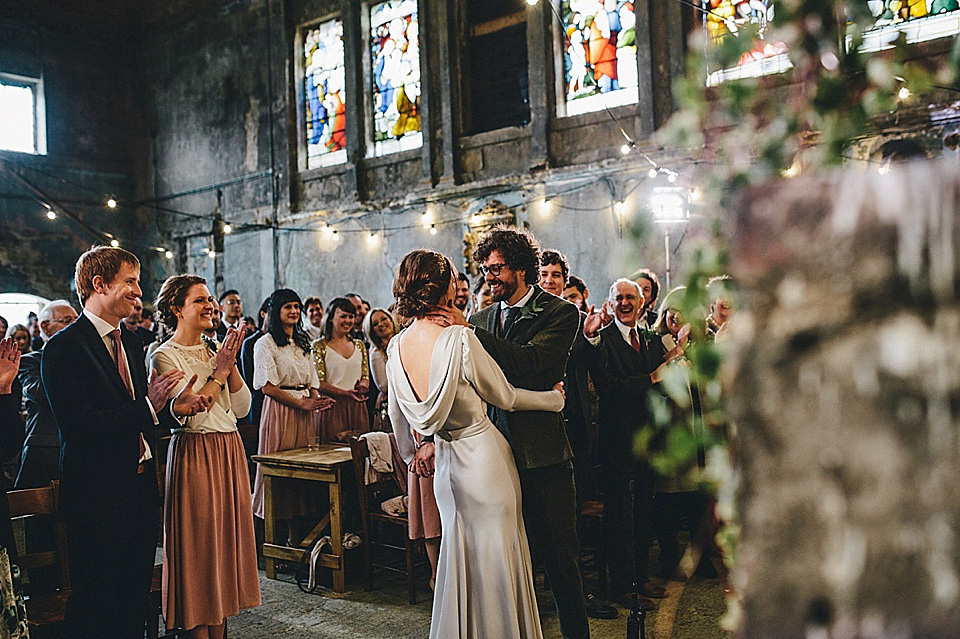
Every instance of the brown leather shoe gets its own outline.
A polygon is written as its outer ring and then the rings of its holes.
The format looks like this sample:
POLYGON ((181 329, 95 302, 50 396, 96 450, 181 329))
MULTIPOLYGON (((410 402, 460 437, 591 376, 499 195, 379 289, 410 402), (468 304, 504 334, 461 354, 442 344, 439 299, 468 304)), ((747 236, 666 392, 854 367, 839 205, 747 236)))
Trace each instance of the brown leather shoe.
POLYGON ((665 598, 666 596, 665 589, 651 582, 646 583, 641 585, 638 590, 638 594, 648 598, 665 598))
POLYGON ((615 601, 621 606, 627 610, 632 610, 634 603, 634 597, 638 601, 640 608, 648 612, 656 609, 656 604, 650 599, 641 595, 636 595, 633 593, 622 593, 615 598, 615 601))

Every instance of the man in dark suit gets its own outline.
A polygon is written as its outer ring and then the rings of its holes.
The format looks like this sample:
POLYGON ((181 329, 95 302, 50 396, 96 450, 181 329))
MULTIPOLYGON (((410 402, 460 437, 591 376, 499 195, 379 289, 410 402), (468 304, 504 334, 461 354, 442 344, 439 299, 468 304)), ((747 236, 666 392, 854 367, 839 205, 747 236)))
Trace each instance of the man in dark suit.
MULTIPOLYGON (((579 325, 579 313, 573 305, 545 291, 536 285, 539 267, 539 246, 531 234, 513 228, 498 227, 485 236, 474 253, 474 258, 481 265, 495 304, 470 316, 470 323, 483 346, 501 367, 508 381, 516 387, 534 390, 548 390, 563 379, 568 355, 579 325)), ((523 497, 523 511, 525 526, 545 567, 555 598, 562 634, 569 639, 588 638, 589 634, 582 583, 579 568, 579 542, 576 526, 576 492, 571 459, 573 455, 560 413, 537 411, 508 412, 491 408, 492 419, 510 443, 518 469, 523 497)), ((439 316, 460 323, 463 315, 445 310, 439 316)))
POLYGON ((223 341, 229 328, 236 328, 238 331, 244 324, 242 299, 238 291, 231 289, 225 292, 220 296, 219 303, 222 314, 220 323, 216 328, 217 341, 223 341))
MULTIPOLYGON (((58 426, 50 407, 41 378, 41 361, 43 349, 22 355, 18 377, 21 384, 27 414, 26 425, 26 436, 19 469, 14 488, 23 489, 44 487, 60 477, 59 465, 60 445, 58 426)), ((55 334, 76 320, 77 313, 67 300, 53 300, 39 312, 38 319, 44 344, 55 334)))
POLYGON ((131 639, 143 636, 148 597, 156 549, 159 514, 158 478, 153 457, 155 428, 161 418, 168 426, 176 424, 174 415, 189 416, 207 407, 208 400, 192 393, 193 378, 176 398, 168 401, 168 395, 184 374, 174 370, 148 381, 140 341, 122 324, 142 295, 139 285, 139 262, 134 255, 120 248, 96 247, 81 255, 76 265, 75 282, 84 312, 75 322, 52 337, 45 347, 41 363, 42 381, 61 432, 61 487, 60 512, 66 528, 72 591, 66 608, 65 635, 74 639, 131 639))
POLYGON ((652 504, 655 476, 647 460, 634 454, 636 436, 650 425, 647 400, 648 391, 658 379, 658 370, 667 355, 658 336, 637 326, 644 302, 640 287, 632 280, 620 279, 610 289, 609 301, 613 304, 614 319, 601 330, 607 312, 597 313, 592 307, 582 329, 593 348, 589 353, 590 369, 599 397, 598 437, 597 456, 601 466, 599 486, 603 494, 604 514, 604 546, 607 556, 613 591, 622 604, 629 607, 634 583, 638 584, 639 603, 647 610, 655 607, 648 597, 663 597, 663 589, 649 581, 649 547, 652 529, 652 504))
MULTIPOLYGON (((270 296, 263 301, 259 311, 260 329, 245 338, 240 350, 240 368, 243 378, 249 389, 251 389, 252 399, 251 409, 249 415, 249 423, 253 425, 259 425, 262 410, 263 398, 262 390, 254 389, 253 383, 254 371, 254 349, 256 342, 266 334, 267 328, 267 320, 269 313, 269 306, 270 296)), ((256 445, 252 451, 247 451, 251 454, 256 454, 256 445)))

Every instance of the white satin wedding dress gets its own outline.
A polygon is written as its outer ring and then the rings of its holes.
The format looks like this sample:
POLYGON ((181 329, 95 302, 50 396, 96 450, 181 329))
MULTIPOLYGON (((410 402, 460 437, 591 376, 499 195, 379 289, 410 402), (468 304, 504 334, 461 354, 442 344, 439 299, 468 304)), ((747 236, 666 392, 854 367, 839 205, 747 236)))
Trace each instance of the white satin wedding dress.
POLYGON ((529 550, 522 518, 519 478, 510 446, 486 415, 486 402, 507 410, 561 411, 564 398, 558 391, 536 392, 513 388, 469 327, 453 326, 442 330, 431 357, 429 394, 421 401, 416 395, 399 359, 400 336, 389 341, 387 365, 389 412, 401 453, 408 463, 416 450, 410 427, 425 435, 435 435, 436 455, 435 494, 441 517, 442 535, 429 639, 538 639, 542 637, 537 608, 529 550))

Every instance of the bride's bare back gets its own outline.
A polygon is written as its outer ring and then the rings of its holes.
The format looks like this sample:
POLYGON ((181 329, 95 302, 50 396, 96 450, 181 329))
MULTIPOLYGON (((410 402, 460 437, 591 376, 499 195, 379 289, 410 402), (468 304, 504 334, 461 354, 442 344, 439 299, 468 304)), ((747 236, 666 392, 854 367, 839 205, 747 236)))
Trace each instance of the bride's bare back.
POLYGON ((432 322, 423 320, 415 320, 399 337, 399 349, 400 363, 417 398, 421 401, 429 395, 430 376, 432 355, 440 334, 444 328, 432 322))

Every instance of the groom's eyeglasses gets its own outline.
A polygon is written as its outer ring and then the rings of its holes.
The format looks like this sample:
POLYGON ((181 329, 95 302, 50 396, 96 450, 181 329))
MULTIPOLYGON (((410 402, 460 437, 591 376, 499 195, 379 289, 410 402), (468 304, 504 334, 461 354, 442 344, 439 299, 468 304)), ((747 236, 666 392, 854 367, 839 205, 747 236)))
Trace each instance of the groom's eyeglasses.
POLYGON ((496 277, 500 275, 501 271, 504 267, 508 267, 508 265, 504 263, 494 264, 479 267, 481 272, 486 275, 488 274, 496 277))

